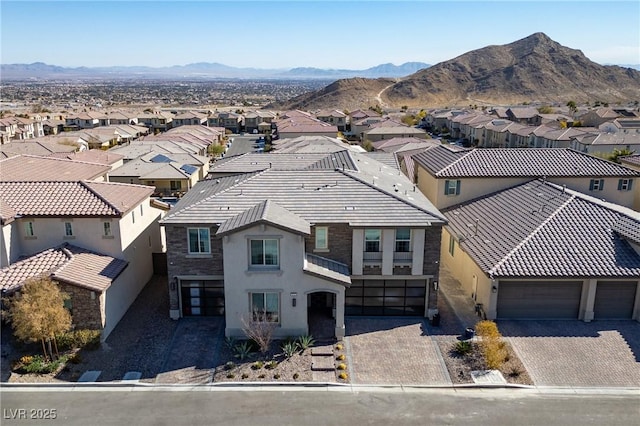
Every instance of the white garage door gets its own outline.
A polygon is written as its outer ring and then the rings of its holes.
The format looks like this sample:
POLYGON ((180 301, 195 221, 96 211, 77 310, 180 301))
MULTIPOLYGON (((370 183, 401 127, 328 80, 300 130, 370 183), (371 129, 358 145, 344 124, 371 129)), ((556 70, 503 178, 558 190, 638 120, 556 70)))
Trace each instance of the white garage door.
POLYGON ((580 301, 582 289, 582 281, 561 281, 557 282, 537 281, 518 281, 508 282, 500 281, 497 306, 497 317, 501 319, 578 319, 580 301))

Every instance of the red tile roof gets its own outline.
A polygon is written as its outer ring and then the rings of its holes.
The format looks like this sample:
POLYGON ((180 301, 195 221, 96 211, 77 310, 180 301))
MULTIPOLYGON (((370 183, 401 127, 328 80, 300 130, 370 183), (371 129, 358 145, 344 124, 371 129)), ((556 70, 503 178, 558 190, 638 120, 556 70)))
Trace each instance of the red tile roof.
POLYGON ((22 155, 0 160, 0 181, 4 182, 13 181, 63 181, 92 180, 104 175, 110 170, 109 166, 94 163, 75 161, 64 159, 49 157, 43 157, 27 155, 22 155))

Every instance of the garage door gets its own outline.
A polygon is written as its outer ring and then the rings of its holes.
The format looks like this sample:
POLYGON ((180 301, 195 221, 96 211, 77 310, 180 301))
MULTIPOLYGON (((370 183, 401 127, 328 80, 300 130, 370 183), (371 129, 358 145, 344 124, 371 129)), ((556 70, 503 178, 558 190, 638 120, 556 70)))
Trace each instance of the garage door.
POLYGON ((395 280, 352 280, 352 286, 345 291, 345 315, 406 316, 425 316, 425 304, 427 280, 395 280))
POLYGON ((181 299, 183 316, 219 316, 224 315, 224 282, 221 280, 187 280, 181 282, 181 299))
POLYGON ((596 319, 630 319, 632 318, 637 286, 636 282, 612 281, 598 281, 596 291, 594 310, 594 315, 596 319))
POLYGON ((582 285, 582 281, 560 282, 518 281, 516 282, 500 282, 497 306, 497 317, 504 319, 578 319, 582 285))

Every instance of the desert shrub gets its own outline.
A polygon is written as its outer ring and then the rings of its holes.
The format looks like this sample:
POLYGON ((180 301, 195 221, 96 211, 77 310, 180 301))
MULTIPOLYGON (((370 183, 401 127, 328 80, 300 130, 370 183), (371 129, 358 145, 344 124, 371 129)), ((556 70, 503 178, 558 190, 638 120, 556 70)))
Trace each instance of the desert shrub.
POLYGON ((336 350, 341 350, 343 349, 343 345, 341 344, 336 344, 336 350))
POLYGON ((261 374, 257 377, 261 379, 262 379, 266 377, 267 376, 263 373, 264 374, 261 374))
POLYGON ((311 347, 315 344, 315 339, 310 335, 303 335, 298 338, 297 342, 299 346, 303 352, 307 349, 311 347))
POLYGON ((275 322, 271 322, 265 312, 255 311, 249 316, 245 316, 241 317, 242 329, 247 338, 254 340, 258 345, 260 352, 264 354, 268 352, 276 329, 279 325, 275 322))
POLYGON ((347 380, 348 378, 348 374, 345 372, 341 372, 338 376, 339 378, 343 380, 347 380))
POLYGON ((294 373, 293 375, 293 379, 296 380, 299 378, 299 373, 294 373))
POLYGON ((337 356, 336 359, 340 361, 342 361, 346 359, 346 356, 343 354, 341 354, 337 356))
POLYGON ((342 363, 338 364, 336 368, 338 369, 336 370, 346 370, 347 367, 345 363, 342 363))
POLYGON ((263 368, 264 364, 264 362, 262 361, 256 361, 251 365, 251 369, 255 370, 259 370, 259 369, 263 368))
POLYGON ((41 374, 49 374, 57 371, 59 367, 63 365, 67 362, 68 358, 67 356, 62 356, 56 360, 52 361, 48 361, 44 356, 39 355, 22 357, 15 367, 16 372, 22 373, 41 374))
POLYGON ((235 378, 235 374, 231 372, 230 372, 225 376, 230 379, 231 379, 235 378))
POLYGON ((293 341, 287 341, 289 342, 284 342, 281 346, 281 348, 286 358, 290 358, 298 352, 299 348, 299 346, 297 342, 293 341))
POLYGON ((231 369, 235 368, 235 363, 232 361, 230 361, 224 364, 226 365, 224 366, 225 370, 233 370, 231 369))
POLYGON ((224 343, 227 348, 232 351, 233 351, 236 345, 236 341, 235 338, 231 337, 225 337, 225 339, 224 343))
POLYGON ((472 352, 473 348, 472 343, 469 341, 458 341, 456 344, 454 349, 457 354, 462 355, 462 356, 467 355, 472 352))
POLYGON ((270 360, 272 361, 268 361, 265 365, 265 368, 271 370, 275 369, 277 367, 278 363, 278 362, 274 360, 270 360))
POLYGON ((249 342, 247 341, 242 341, 234 346, 234 356, 240 360, 242 361, 243 360, 250 356, 251 352, 251 346, 249 342))
POLYGON ((495 323, 496 322, 484 320, 476 324, 476 332, 480 338, 479 343, 488 369, 500 369, 507 355, 505 344, 501 339, 502 337, 495 323))
POLYGON ((243 373, 241 376, 242 379, 247 379, 249 377, 248 373, 243 373))
POLYGON ((83 329, 79 329, 56 335, 56 340, 60 349, 81 349, 94 350, 100 347, 101 330, 83 329))
POLYGON ((273 378, 276 379, 280 379, 281 377, 281 375, 277 373, 273 375, 273 378))
POLYGON ((522 373, 522 371, 517 367, 512 367, 509 371, 508 373, 509 377, 515 378, 520 376, 522 373))

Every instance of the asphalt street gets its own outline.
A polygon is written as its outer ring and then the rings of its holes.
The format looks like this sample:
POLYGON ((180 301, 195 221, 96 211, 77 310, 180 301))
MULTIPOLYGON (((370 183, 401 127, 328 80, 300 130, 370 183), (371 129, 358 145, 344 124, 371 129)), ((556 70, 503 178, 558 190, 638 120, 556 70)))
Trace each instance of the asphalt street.
POLYGON ((269 387, 228 388, 220 387, 103 387, 37 388, 22 387, 3 387, 0 391, 3 425, 54 424, 71 425, 249 425, 258 423, 263 426, 276 425, 489 425, 640 425, 640 393, 636 390, 620 390, 608 392, 589 390, 583 393, 567 390, 551 392, 541 392, 535 389, 443 389, 300 387, 291 388, 269 387))

